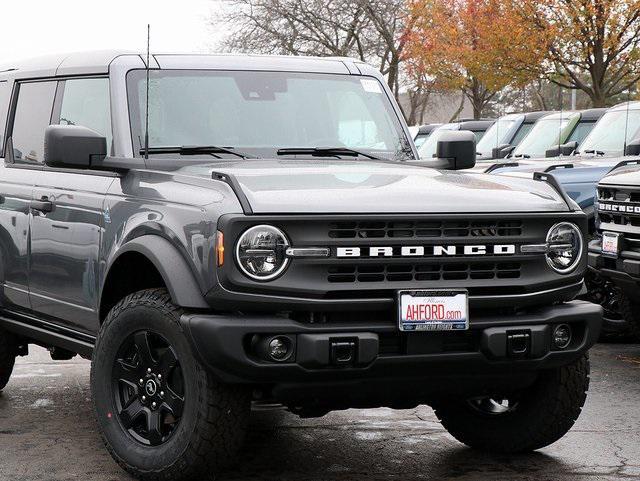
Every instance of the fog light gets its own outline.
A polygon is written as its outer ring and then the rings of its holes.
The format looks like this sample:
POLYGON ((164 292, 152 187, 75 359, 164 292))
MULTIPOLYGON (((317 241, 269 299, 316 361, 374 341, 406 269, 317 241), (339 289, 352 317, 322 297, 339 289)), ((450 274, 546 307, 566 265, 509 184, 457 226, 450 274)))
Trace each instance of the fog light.
POLYGON ((286 337, 279 336, 271 339, 268 345, 268 354, 272 360, 277 361, 283 361, 287 359, 291 354, 291 341, 286 337))
POLYGON ((563 324, 555 327, 553 334, 553 342, 555 347, 559 349, 564 349, 570 344, 572 336, 572 332, 570 326, 565 324, 563 324))

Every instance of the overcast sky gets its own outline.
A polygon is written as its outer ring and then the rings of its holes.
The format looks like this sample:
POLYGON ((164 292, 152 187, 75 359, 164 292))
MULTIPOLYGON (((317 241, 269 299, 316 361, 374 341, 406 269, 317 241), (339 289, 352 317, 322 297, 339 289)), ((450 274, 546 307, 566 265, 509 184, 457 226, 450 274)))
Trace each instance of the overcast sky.
POLYGON ((146 47, 146 24, 151 23, 151 51, 188 52, 204 52, 215 51, 217 43, 224 33, 222 28, 209 26, 210 19, 219 18, 224 3, 217 0, 3 0, 0 15, 2 22, 0 29, 0 64, 17 59, 42 55, 47 53, 119 48, 143 51, 146 47))

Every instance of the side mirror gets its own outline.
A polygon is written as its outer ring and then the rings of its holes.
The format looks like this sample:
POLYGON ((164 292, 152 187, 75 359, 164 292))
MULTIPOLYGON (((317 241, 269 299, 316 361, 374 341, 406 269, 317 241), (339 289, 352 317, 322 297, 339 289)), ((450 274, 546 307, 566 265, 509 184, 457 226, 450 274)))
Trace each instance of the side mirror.
POLYGON ((636 138, 628 143, 625 149, 625 150, 624 154, 628 156, 635 156, 640 155, 640 138, 636 138))
POLYGON ((560 155, 561 149, 561 145, 555 145, 555 146, 545 151, 545 156, 546 158, 557 157, 560 155))
POLYGON ((495 159, 501 159, 507 157, 507 155, 516 147, 509 144, 500 144, 492 149, 492 158, 495 159))
POLYGON ((72 125, 50 125, 45 131, 44 161, 47 166, 54 167, 85 168, 90 168, 93 164, 105 159, 107 152, 107 139, 94 131, 85 127, 72 125))
POLYGON ((576 141, 572 141, 564 144, 560 145, 560 155, 565 156, 569 156, 573 154, 575 150, 577 150, 578 146, 578 142, 576 141))
POLYGON ((436 154, 436 158, 433 167, 450 170, 468 169, 474 167, 476 160, 476 138, 472 131, 448 131, 442 133, 437 143, 436 154))

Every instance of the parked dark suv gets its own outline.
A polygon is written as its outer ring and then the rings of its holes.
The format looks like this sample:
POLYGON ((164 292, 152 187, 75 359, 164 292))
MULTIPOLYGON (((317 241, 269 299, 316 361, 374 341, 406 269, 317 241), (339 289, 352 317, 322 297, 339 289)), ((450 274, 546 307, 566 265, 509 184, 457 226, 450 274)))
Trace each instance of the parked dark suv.
POLYGON ((640 303, 637 296, 640 288, 640 159, 629 159, 621 162, 607 175, 600 181, 597 191, 596 216, 597 233, 589 245, 589 266, 594 272, 615 285, 618 290, 619 311, 632 334, 640 340, 640 303))
MULTIPOLYGON (((108 450, 122 467, 140 478, 158 480, 209 479, 231 460, 243 440, 252 400, 280 403, 301 416, 320 416, 334 409, 387 406, 400 409, 430 403, 447 430, 470 447, 500 452, 520 452, 541 448, 561 438, 573 425, 585 400, 589 379, 588 350, 600 333, 601 307, 572 299, 581 291, 586 263, 586 215, 544 174, 533 180, 435 170, 420 165, 406 125, 380 73, 359 61, 331 58, 153 55, 148 70, 142 55, 93 53, 54 57, 0 73, 0 99, 4 160, 0 161, 0 389, 8 382, 16 355, 26 355, 29 343, 49 347, 53 358, 91 357, 91 388, 97 421, 108 450)), ((475 162, 475 139, 471 132, 448 132, 437 145, 437 166, 464 168, 475 162)))

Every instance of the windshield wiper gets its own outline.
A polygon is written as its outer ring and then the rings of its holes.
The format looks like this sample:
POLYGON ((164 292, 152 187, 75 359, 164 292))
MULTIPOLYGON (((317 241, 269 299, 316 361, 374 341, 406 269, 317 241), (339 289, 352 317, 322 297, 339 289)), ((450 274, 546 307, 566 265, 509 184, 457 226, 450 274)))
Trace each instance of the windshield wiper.
POLYGON ((352 149, 344 147, 322 147, 308 148, 282 148, 277 151, 277 155, 309 155, 319 157, 353 156, 354 157, 362 156, 374 160, 385 160, 372 155, 352 149))
MULTIPOLYGON (((191 155, 210 154, 220 158, 214 154, 224 153, 237 156, 244 159, 253 157, 250 155, 236 150, 232 147, 208 146, 172 146, 168 147, 150 147, 148 153, 165 154, 177 153, 181 155, 191 155)), ((143 147, 140 151, 141 156, 145 153, 145 150, 143 147)))
POLYGON ((605 152, 593 149, 588 149, 584 151, 584 153, 589 154, 594 154, 597 156, 604 156, 605 154, 605 152))
POLYGON ((526 159, 532 157, 528 154, 516 154, 518 155, 514 155, 513 158, 524 158, 526 159))

